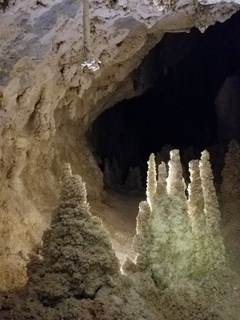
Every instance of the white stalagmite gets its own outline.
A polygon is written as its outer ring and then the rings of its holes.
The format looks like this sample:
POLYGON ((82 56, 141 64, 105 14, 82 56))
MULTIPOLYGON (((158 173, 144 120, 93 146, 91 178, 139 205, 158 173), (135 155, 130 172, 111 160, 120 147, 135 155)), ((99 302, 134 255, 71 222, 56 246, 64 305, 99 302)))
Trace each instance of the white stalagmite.
POLYGON ((170 265, 174 265, 174 275, 171 276, 176 282, 181 278, 187 278, 191 276, 194 262, 194 243, 189 220, 187 208, 187 199, 185 194, 186 188, 185 182, 183 178, 183 172, 180 157, 179 150, 172 150, 170 153, 170 160, 168 164, 169 168, 167 182, 167 189, 168 195, 171 200, 168 207, 170 225, 171 241, 171 250, 169 250, 171 256, 170 265))
POLYGON ((206 224, 204 212, 204 201, 202 189, 201 182, 199 167, 199 160, 193 160, 189 162, 190 182, 188 188, 188 212, 191 224, 195 242, 195 269, 196 267, 195 273, 200 273, 204 272, 207 263, 207 259, 205 243, 206 236, 205 231, 206 224))
POLYGON ((141 270, 145 270, 149 267, 150 263, 150 253, 149 255, 150 247, 152 242, 152 238, 151 225, 150 221, 151 213, 149 205, 147 201, 142 201, 139 205, 139 210, 137 218, 136 234, 133 240, 133 248, 136 253, 137 253, 136 260, 137 267, 141 270))
POLYGON ((205 228, 204 204, 204 200, 202 190, 200 174, 199 167, 199 161, 197 160, 193 160, 189 162, 190 182, 188 186, 188 210, 192 228, 193 232, 196 234, 200 231, 204 230, 205 228))
POLYGON ((147 188, 146 193, 147 197, 147 201, 150 207, 151 208, 152 208, 152 204, 153 198, 157 188, 157 179, 155 157, 156 156, 152 153, 150 156, 148 163, 147 182, 147 188))
POLYGON ((200 164, 199 163, 201 181, 204 200, 204 212, 206 220, 206 235, 205 240, 206 250, 208 250, 208 259, 209 257, 208 266, 210 271, 217 269, 225 265, 225 248, 223 243, 223 239, 221 235, 220 223, 221 215, 215 188, 213 180, 214 180, 210 162, 210 157, 208 151, 204 150, 202 153, 200 164))
POLYGON ((160 162, 162 163, 158 166, 158 176, 157 185, 156 194, 159 198, 160 195, 166 195, 167 191, 166 186, 167 188, 167 171, 166 164, 164 162, 160 162))
POLYGON ((183 198, 181 199, 186 199, 185 194, 185 183, 183 179, 183 172, 181 163, 180 158, 179 150, 170 150, 170 160, 168 164, 169 166, 169 173, 167 181, 167 190, 169 195, 172 196, 177 196, 183 198))
POLYGON ((194 244, 191 231, 188 220, 187 203, 185 193, 185 184, 182 175, 182 169, 178 150, 173 150, 170 154, 171 159, 169 163, 169 175, 167 179, 166 165, 162 162, 158 169, 157 189, 154 184, 155 195, 151 200, 151 219, 149 220, 151 224, 150 232, 152 234, 149 253, 151 266, 152 277, 159 286, 167 286, 179 281, 191 277, 194 259, 194 244))
POLYGON ((220 229, 220 213, 216 193, 213 182, 213 176, 209 160, 209 155, 207 151, 203 151, 201 162, 194 160, 189 163, 190 177, 191 181, 188 188, 189 199, 187 200, 185 193, 185 183, 182 176, 182 169, 178 150, 170 151, 169 172, 167 177, 166 163, 161 163, 158 168, 158 179, 156 182, 156 176, 154 155, 151 155, 148 165, 147 196, 148 201, 142 202, 139 207, 139 213, 137 219, 137 233, 134 239, 133 247, 137 255, 136 264, 137 270, 141 271, 145 270, 149 274, 159 288, 172 287, 190 281, 196 281, 217 274, 215 271, 225 266, 224 247, 220 229))
POLYGON ((209 153, 206 149, 202 153, 201 160, 199 165, 200 169, 200 174, 202 186, 203 195, 204 199, 204 208, 207 228, 213 232, 219 232, 220 228, 220 213, 218 201, 215 188, 213 179, 214 180, 210 162, 210 158, 209 153))
POLYGON ((170 151, 170 160, 168 164, 169 168, 168 176, 167 181, 167 191, 169 196, 174 200, 172 205, 175 210, 173 214, 178 216, 179 221, 174 223, 180 224, 182 229, 189 229, 190 227, 187 210, 187 200, 185 192, 186 190, 186 185, 183 176, 182 164, 181 163, 179 150, 174 150, 170 151))
POLYGON ((151 263, 151 268, 152 277, 154 280, 160 287, 168 285, 169 282, 172 275, 175 274, 174 266, 171 262, 171 234, 171 222, 169 209, 171 205, 171 200, 167 193, 166 185, 167 173, 166 165, 163 161, 158 167, 158 176, 156 192, 155 192, 152 203, 151 218, 151 229, 152 239, 151 248, 149 252, 150 259, 151 263))

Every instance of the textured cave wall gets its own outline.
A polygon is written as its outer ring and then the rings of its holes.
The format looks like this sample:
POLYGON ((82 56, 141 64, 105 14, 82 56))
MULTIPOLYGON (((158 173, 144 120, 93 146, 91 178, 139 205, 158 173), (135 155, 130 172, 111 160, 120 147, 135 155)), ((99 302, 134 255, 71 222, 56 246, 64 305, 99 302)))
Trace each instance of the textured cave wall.
POLYGON ((223 22, 239 9, 239 1, 182 3, 178 2, 148 2, 135 0, 130 2, 121 0, 113 8, 108 1, 99 1, 91 2, 91 41, 93 54, 102 61, 100 70, 94 74, 80 67, 83 61, 81 11, 80 2, 62 0, 45 2, 41 5, 35 1, 22 1, 11 5, 4 12, 0 12, 0 136, 0 218, 1 244, 0 248, 1 262, 1 287, 14 286, 25 281, 24 265, 28 259, 27 254, 39 240, 43 231, 49 223, 51 209, 55 207, 59 192, 59 177, 62 165, 66 161, 70 162, 74 171, 80 173, 84 177, 91 202, 97 201, 102 189, 102 176, 94 160, 85 137, 85 132, 93 120, 105 109, 110 107, 124 97, 130 97, 140 93, 135 91, 133 81, 128 76, 140 63, 144 57, 155 44, 160 41, 165 32, 187 31, 195 25, 203 30, 217 21, 223 22))

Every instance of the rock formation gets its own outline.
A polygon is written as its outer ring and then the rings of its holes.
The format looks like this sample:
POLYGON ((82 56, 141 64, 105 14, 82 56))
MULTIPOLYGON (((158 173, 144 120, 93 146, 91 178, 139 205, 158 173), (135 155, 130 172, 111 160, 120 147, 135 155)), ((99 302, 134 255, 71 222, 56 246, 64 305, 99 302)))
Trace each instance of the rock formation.
MULTIPOLYGON (((61 309, 66 308, 65 313, 74 314, 75 310, 71 310, 71 306, 78 305, 77 301, 85 299, 94 299, 100 289, 104 287, 114 287, 115 283, 119 278, 119 266, 118 261, 112 249, 109 237, 103 227, 99 218, 91 216, 88 205, 85 185, 79 175, 72 175, 69 166, 64 175, 59 208, 54 212, 51 224, 51 229, 44 232, 42 245, 40 249, 40 255, 35 255, 27 266, 28 280, 27 288, 28 292, 28 299, 25 306, 26 310, 22 309, 23 315, 19 319, 23 319, 31 314, 33 319, 38 319, 40 311, 42 317, 46 314, 47 318, 54 316, 54 312, 50 310, 55 306, 55 317, 60 317, 61 309), (34 305, 40 309, 34 311, 34 305)), ((76 317, 73 315, 67 319, 79 319, 76 312, 76 317)))
POLYGON ((157 176, 156 167, 155 158, 154 154, 151 154, 148 163, 147 182, 146 192, 148 205, 149 205, 151 210, 152 210, 153 202, 153 198, 157 188, 157 176))
POLYGON ((137 253, 136 264, 139 269, 150 273, 155 282, 159 285, 172 286, 185 281, 194 281, 202 277, 210 277, 221 270, 225 270, 225 250, 220 228, 220 213, 215 189, 213 183, 213 177, 209 161, 209 153, 205 150, 202 154, 201 161, 191 161, 189 165, 191 181, 188 188, 188 201, 186 195, 186 186, 183 180, 181 164, 178 150, 172 150, 170 153, 169 169, 168 178, 165 163, 160 164, 158 171, 158 180, 156 181, 157 174, 153 154, 150 156, 148 173, 147 190, 147 201, 141 203, 139 209, 139 214, 137 218, 137 233, 133 241, 134 249, 137 253))
POLYGON ((215 189, 213 180, 213 176, 210 163, 210 158, 209 154, 205 149, 202 153, 200 164, 200 175, 201 179, 203 196, 204 200, 204 212, 206 223, 206 250, 209 251, 209 259, 208 264, 211 265, 210 269, 213 268, 213 270, 218 268, 224 266, 225 262, 225 250, 222 237, 220 226, 221 215, 219 207, 218 200, 215 189))
POLYGON ((204 201, 201 182, 199 166, 199 160, 192 160, 189 164, 190 178, 190 182, 188 186, 188 209, 189 217, 192 228, 193 235, 195 239, 195 257, 196 269, 203 270, 207 266, 206 247, 205 243, 206 239, 206 224, 204 210, 204 201))

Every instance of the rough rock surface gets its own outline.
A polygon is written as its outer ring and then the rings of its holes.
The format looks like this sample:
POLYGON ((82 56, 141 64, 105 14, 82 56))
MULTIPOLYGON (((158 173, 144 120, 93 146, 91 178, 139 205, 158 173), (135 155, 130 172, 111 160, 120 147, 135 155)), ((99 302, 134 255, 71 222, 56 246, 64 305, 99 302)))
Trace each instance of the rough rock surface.
POLYGON ((91 216, 87 202, 85 185, 82 181, 80 176, 69 174, 64 177, 59 207, 53 215, 50 230, 44 232, 43 241, 43 245, 41 249, 42 258, 34 259, 28 266, 28 278, 33 293, 35 291, 41 301, 47 300, 49 304, 61 300, 71 297, 94 297, 96 293, 100 288, 108 283, 113 283, 112 277, 118 277, 119 269, 118 261, 112 249, 108 234, 104 231, 99 218, 91 216), (50 283, 55 283, 55 286, 50 283))
POLYGON ((100 68, 95 74, 81 67, 83 60, 82 9, 80 1, 66 0, 37 1, 33 0, 9 1, 9 8, 0 12, 0 164, 0 210, 1 240, 0 252, 1 258, 1 288, 14 287, 23 283, 25 278, 24 267, 28 254, 40 239, 43 232, 49 224, 52 210, 56 205, 59 192, 59 177, 63 162, 70 162, 74 171, 80 173, 86 182, 91 204, 100 197, 103 185, 102 177, 93 157, 84 134, 90 124, 104 109, 110 107, 120 100, 140 93, 135 91, 131 77, 131 73, 139 64, 153 46, 160 41, 165 32, 189 31, 194 25, 203 30, 217 21, 223 22, 239 9, 239 1, 160 1, 119 0, 116 4, 110 1, 91 1, 91 44, 92 54, 102 62, 100 68))

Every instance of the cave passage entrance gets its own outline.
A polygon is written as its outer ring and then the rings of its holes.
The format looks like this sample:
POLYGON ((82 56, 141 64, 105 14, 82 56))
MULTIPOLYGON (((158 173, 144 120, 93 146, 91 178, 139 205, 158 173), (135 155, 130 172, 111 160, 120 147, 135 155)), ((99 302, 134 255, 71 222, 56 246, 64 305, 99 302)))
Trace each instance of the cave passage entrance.
MULTIPOLYGON (((90 130, 90 137, 97 160, 101 169, 108 175, 107 179, 109 185, 122 185, 132 183, 129 177, 129 170, 136 175, 140 173, 143 180, 145 179, 146 163, 151 152, 158 153, 164 157, 163 151, 172 147, 166 147, 167 144, 179 149, 183 153, 191 148, 191 156, 198 153, 205 148, 221 143, 225 143, 234 138, 239 140, 240 116, 240 57, 240 13, 236 13, 231 19, 222 24, 218 23, 210 28, 203 34, 196 29, 192 29, 190 33, 166 34, 163 39, 147 56, 137 70, 130 75, 136 94, 142 93, 134 98, 121 101, 113 107, 103 112, 94 122, 90 130)), ((136 181, 136 187, 140 183, 136 181)))

